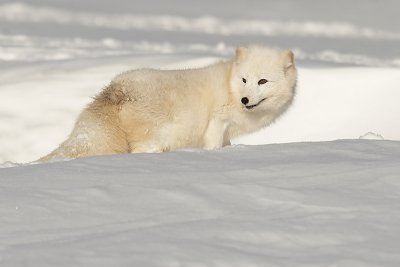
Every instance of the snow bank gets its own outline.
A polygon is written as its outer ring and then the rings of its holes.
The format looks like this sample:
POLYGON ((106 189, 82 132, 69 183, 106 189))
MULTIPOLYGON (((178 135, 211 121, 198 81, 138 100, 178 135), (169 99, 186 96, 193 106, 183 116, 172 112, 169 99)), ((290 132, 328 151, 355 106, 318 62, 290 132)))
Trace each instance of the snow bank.
POLYGON ((123 14, 116 14, 80 12, 64 9, 36 6, 23 3, 7 3, 0 6, 0 19, 15 22, 51 23, 73 25, 78 25, 86 27, 92 27, 109 28, 119 30, 124 30, 171 31, 225 35, 251 35, 274 36, 278 35, 322 37, 331 38, 356 38, 400 40, 400 33, 396 32, 384 31, 366 27, 360 27, 354 24, 341 22, 299 21, 281 21, 238 19, 225 20, 211 16, 206 16, 195 18, 190 18, 181 16, 161 15, 123 14))
POLYGON ((375 266, 398 266, 400 262, 398 250, 400 243, 400 201, 399 161, 400 155, 400 143, 390 141, 349 140, 344 141, 256 146, 238 146, 210 152, 196 150, 157 154, 137 154, 86 158, 65 162, 0 169, 0 265, 9 267, 18 266, 189 266, 375 266))

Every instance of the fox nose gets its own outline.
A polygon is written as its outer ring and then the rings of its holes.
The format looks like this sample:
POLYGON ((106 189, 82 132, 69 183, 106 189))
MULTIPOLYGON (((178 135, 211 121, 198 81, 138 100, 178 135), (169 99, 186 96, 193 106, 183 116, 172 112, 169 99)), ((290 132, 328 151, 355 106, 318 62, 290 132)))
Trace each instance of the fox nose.
POLYGON ((241 100, 242 104, 244 104, 245 105, 249 103, 249 99, 247 97, 243 97, 241 100))

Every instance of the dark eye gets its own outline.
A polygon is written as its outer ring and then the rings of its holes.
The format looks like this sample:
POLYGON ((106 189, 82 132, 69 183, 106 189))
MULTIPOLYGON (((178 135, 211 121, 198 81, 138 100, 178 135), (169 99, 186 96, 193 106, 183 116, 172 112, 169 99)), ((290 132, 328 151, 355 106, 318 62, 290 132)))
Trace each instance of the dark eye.
POLYGON ((269 81, 265 79, 261 79, 258 81, 258 85, 260 85, 264 84, 268 82, 269 81))
POLYGON ((246 83, 246 79, 244 78, 242 78, 243 83, 246 83))

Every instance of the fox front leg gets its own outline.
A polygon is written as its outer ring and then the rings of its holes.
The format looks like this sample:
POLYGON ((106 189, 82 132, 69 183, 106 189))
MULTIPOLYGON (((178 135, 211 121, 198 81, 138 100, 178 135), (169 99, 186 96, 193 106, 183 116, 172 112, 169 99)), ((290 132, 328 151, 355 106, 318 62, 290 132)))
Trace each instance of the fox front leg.
POLYGON ((206 131, 204 138, 204 148, 209 150, 222 148, 228 142, 224 139, 227 127, 227 123, 225 123, 219 120, 213 119, 215 120, 211 120, 206 131))

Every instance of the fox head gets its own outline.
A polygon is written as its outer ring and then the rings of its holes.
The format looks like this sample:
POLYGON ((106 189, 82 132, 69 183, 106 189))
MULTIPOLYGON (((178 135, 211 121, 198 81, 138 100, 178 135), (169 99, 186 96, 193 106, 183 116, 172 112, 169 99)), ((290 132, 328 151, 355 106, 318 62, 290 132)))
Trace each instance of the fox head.
POLYGON ((293 100, 297 76, 293 52, 289 50, 280 51, 260 46, 251 46, 249 47, 241 47, 236 49, 236 53, 232 68, 230 84, 234 103, 241 107, 243 111, 251 113, 268 112, 279 113, 285 110, 293 100))

